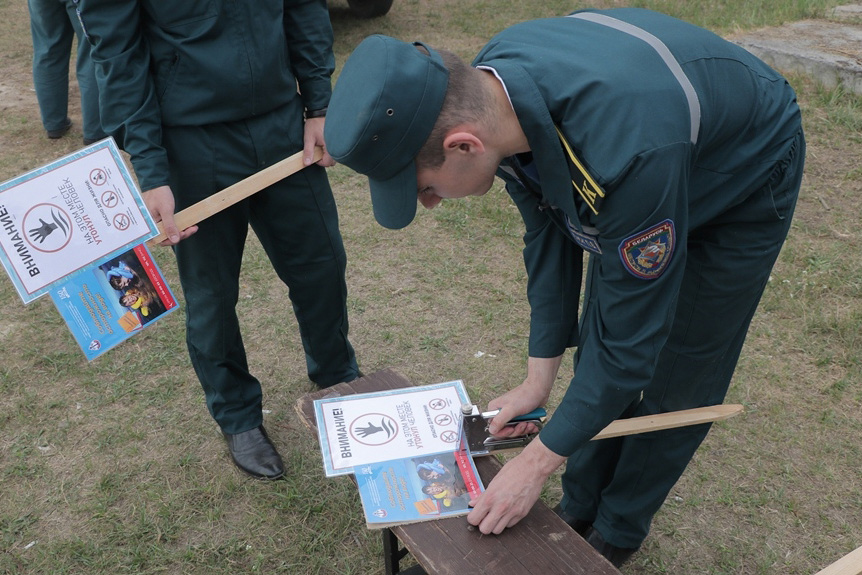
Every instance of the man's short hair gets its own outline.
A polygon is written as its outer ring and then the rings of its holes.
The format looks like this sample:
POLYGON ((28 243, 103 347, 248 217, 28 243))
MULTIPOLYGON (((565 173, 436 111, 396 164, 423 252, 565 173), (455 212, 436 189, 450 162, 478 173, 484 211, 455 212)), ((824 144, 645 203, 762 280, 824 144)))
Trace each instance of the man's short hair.
POLYGON ((441 52, 421 43, 408 43, 383 35, 373 35, 362 41, 347 60, 335 85, 328 109, 324 137, 328 152, 337 161, 368 177, 375 218, 384 227, 398 229, 407 226, 415 216, 418 190, 417 163, 432 168, 439 167, 444 161, 443 139, 453 127, 465 122, 474 123, 491 114, 492 93, 481 80, 481 73, 450 52, 441 52))
MULTIPOLYGON (((443 49, 437 49, 449 73, 449 83, 441 111, 429 136, 416 157, 417 169, 437 169, 444 163, 443 142, 447 134, 455 127, 464 123, 477 123, 490 120, 489 115, 492 108, 492 96, 481 82, 476 80, 482 72, 471 66, 454 53, 443 49)), ((417 46, 417 49, 424 50, 423 46, 417 46)))

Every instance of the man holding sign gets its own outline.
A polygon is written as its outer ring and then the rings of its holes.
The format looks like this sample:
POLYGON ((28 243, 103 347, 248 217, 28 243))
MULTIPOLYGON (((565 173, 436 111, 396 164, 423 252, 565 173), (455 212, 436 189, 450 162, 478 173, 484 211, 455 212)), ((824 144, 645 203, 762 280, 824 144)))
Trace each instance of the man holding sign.
POLYGON ((324 168, 335 163, 327 153, 314 165, 314 146, 323 146, 324 117, 331 93, 331 75, 333 71, 332 30, 324 0, 265 1, 252 4, 218 2, 155 3, 81 0, 79 10, 97 68, 103 125, 131 157, 148 208, 168 236, 162 244, 174 247, 185 301, 188 350, 212 415, 224 432, 235 464, 251 476, 273 479, 284 475, 283 463, 262 425, 262 393, 260 383, 249 371, 235 307, 238 298, 240 269, 249 223, 257 235, 279 277, 287 285, 300 330, 310 379, 322 387, 357 378, 359 372, 348 334, 345 273, 346 257, 339 229, 336 207, 324 168), (305 169, 187 229, 177 229, 174 214, 300 150, 304 150, 305 169))

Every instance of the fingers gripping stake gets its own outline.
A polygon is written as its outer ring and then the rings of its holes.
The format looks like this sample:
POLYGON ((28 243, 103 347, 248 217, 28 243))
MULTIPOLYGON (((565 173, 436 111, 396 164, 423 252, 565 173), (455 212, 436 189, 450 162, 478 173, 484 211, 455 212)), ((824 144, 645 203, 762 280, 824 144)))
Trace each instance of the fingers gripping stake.
MULTIPOLYGON (((297 152, 289 157, 242 180, 175 214, 175 221, 178 229, 182 230, 196 224, 230 206, 299 171, 305 167, 303 160, 303 152, 297 152)), ((162 223, 157 224, 160 234, 148 241, 152 244, 157 244, 167 239, 162 223)), ((313 162, 319 161, 323 156, 322 147, 316 147, 314 151, 313 162)))

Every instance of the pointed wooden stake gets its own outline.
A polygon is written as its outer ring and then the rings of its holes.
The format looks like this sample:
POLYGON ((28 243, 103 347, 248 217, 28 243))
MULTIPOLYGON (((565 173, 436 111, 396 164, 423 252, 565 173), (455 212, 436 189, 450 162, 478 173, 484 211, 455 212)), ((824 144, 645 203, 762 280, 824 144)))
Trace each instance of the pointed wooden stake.
POLYGON ((860 547, 818 572, 816 575, 862 575, 862 547, 860 547))
MULTIPOLYGON (((299 171, 305 167, 302 160, 302 152, 297 152, 289 157, 242 180, 175 214, 175 219, 178 229, 183 230, 202 221, 208 217, 299 171)), ((167 239, 161 221, 157 224, 160 234, 149 240, 150 244, 155 245, 167 239)), ((323 155, 322 148, 316 147, 313 162, 318 162, 323 155)))
POLYGON ((718 405, 646 416, 615 420, 593 438, 595 440, 654 431, 717 421, 732 417, 743 411, 743 406, 736 404, 721 404, 718 405))

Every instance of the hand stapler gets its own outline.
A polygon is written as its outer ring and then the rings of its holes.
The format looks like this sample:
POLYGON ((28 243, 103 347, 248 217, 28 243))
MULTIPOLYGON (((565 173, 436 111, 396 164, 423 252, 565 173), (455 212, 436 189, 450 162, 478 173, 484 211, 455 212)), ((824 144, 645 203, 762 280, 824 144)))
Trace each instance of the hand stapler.
MULTIPOLYGON (((464 438, 472 456, 485 456, 497 451, 521 448, 525 446, 536 436, 538 432, 520 436, 499 438, 490 435, 488 428, 490 420, 501 411, 499 410, 480 412, 477 406, 470 403, 462 405, 462 426, 464 438)), ((523 422, 534 423, 540 430, 547 414, 545 408, 539 408, 531 412, 515 417, 506 425, 513 425, 523 422)))

